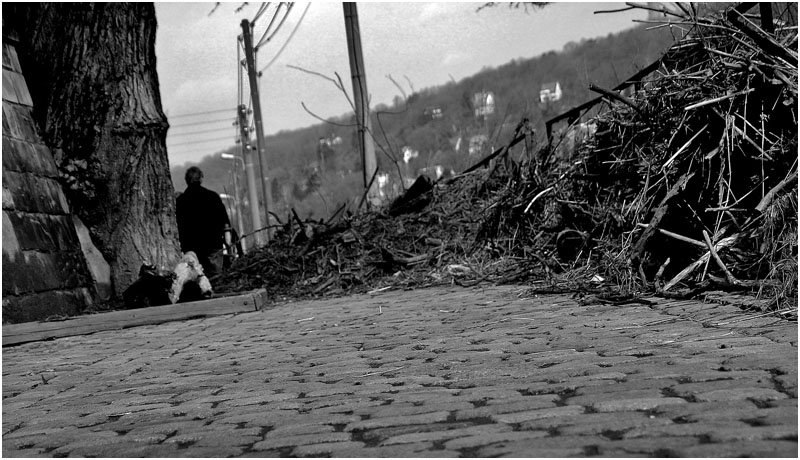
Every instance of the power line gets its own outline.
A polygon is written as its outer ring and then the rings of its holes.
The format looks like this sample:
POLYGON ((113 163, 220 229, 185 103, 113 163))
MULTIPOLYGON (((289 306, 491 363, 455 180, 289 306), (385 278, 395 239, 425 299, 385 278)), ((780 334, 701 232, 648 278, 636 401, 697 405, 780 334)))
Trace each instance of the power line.
POLYGON ((213 110, 202 112, 191 113, 176 115, 168 115, 167 117, 168 119, 173 118, 178 118, 195 116, 216 113, 227 112, 231 111, 235 112, 236 108, 227 108, 225 109, 221 109, 213 110))
POLYGON ((212 129, 197 131, 193 131, 177 133, 175 134, 169 133, 170 136, 173 137, 183 136, 195 134, 202 134, 206 133, 217 132, 231 129, 230 126, 228 127, 212 129))
MULTIPOLYGON (((294 5, 293 3, 290 3, 281 21, 276 27, 272 34, 268 37, 264 43, 267 43, 272 40, 277 33, 280 29, 288 17, 288 16, 294 5)), ((258 42, 260 43, 255 47, 256 51, 260 45, 261 47, 262 42, 258 42)))
POLYGON ((228 117, 227 118, 211 120, 191 122, 180 124, 174 125, 170 125, 171 128, 175 128, 205 124, 215 123, 216 122, 229 121, 233 118, 229 117, 228 117))
MULTIPOLYGON (((230 140, 231 138, 229 135, 224 137, 219 137, 217 138, 200 140, 184 142, 173 144, 168 144, 167 147, 173 147, 186 145, 203 143, 219 141, 224 140, 230 140)), ((235 143, 235 140, 232 142, 235 143)))
MULTIPOLYGON (((273 24, 277 18, 279 12, 281 8, 284 4, 284 2, 280 2, 277 7, 267 27, 259 40, 257 44, 254 48, 257 49, 262 43, 265 37, 270 30, 273 24)), ((253 23, 251 23, 251 27, 253 27, 253 23)))
POLYGON ((260 73, 268 68, 276 61, 288 44, 292 39, 299 27, 309 8, 312 3, 308 3, 305 9, 290 35, 286 41, 269 63, 258 72, 260 73))
POLYGON ((258 18, 266 11, 269 6, 271 2, 262 2, 261 7, 260 5, 259 9, 254 17, 251 22, 255 23, 258 18))

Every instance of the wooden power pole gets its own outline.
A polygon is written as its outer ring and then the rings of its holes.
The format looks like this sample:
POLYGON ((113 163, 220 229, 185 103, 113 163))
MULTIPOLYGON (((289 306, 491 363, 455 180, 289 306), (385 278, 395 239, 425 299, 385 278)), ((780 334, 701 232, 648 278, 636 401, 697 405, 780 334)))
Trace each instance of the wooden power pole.
POLYGON ((248 130, 246 107, 243 105, 238 106, 238 120, 243 158, 244 162, 252 222, 252 230, 254 233, 256 246, 262 246, 264 243, 261 232, 256 231, 262 228, 258 203, 258 194, 255 179, 255 175, 253 159, 253 152, 250 145, 250 136, 248 130))
MULTIPOLYGON (((353 89, 356 119, 358 124, 358 135, 363 167, 363 180, 365 189, 369 187, 377 168, 374 145, 371 135, 371 122, 369 110, 366 76, 363 60, 359 26, 356 3, 352 2, 344 2, 343 7, 349 58, 353 89)), ((375 188, 374 184, 367 192, 367 197, 375 197, 375 188)))
POLYGON ((266 183, 268 177, 265 173, 268 169, 264 164, 266 163, 265 150, 266 152, 258 87, 257 72, 255 65, 255 53, 252 42, 251 24, 247 19, 243 19, 241 24, 245 51, 245 59, 248 73, 249 83, 252 100, 256 134, 256 142, 260 168, 262 192, 264 200, 265 217, 267 225, 266 240, 268 243, 270 239, 269 223, 270 223, 269 207, 272 201, 271 192, 271 187, 268 187, 266 183))

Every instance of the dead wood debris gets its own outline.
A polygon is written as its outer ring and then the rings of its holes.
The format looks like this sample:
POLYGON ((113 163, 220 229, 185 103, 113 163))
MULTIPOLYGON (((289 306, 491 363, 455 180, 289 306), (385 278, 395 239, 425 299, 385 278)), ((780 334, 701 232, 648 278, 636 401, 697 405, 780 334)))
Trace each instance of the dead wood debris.
POLYGON ((290 222, 269 246, 243 256, 214 286, 221 292, 265 288, 274 299, 346 294, 447 284, 531 283, 535 292, 581 292, 633 301, 648 293, 680 298, 709 290, 747 292, 771 301, 763 310, 797 311, 797 43, 796 6, 774 14, 774 32, 765 32, 742 5, 713 18, 673 17, 669 19, 688 33, 665 54, 658 70, 647 78, 636 93, 608 99, 609 108, 588 122, 597 125, 596 134, 565 160, 549 146, 534 151, 525 142, 522 154, 512 157, 511 148, 531 132, 521 131, 482 168, 437 183, 422 194, 423 206, 401 214, 397 207, 339 217, 336 222, 304 222, 305 230, 290 222))

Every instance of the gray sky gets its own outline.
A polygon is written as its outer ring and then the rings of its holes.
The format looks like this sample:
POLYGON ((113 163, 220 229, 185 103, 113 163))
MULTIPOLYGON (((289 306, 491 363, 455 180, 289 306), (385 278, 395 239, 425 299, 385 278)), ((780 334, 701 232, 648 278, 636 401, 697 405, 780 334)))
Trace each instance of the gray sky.
MULTIPOLYGON (((373 107, 379 103, 389 104, 400 92, 386 76, 390 75, 411 95, 409 81, 415 90, 445 84, 452 77, 457 81, 474 74, 484 67, 496 67, 516 58, 531 58, 552 50, 560 50, 568 42, 605 35, 635 26, 634 19, 644 19, 646 13, 639 11, 597 15, 594 11, 621 8, 620 3, 554 3, 541 10, 510 9, 505 4, 475 12, 482 3, 402 3, 368 2, 357 4, 368 89, 373 107)), ((241 33, 241 19, 253 19, 262 3, 251 3, 236 13, 242 2, 223 3, 211 14, 214 3, 156 3, 158 26, 156 49, 162 103, 171 125, 167 140, 170 163, 176 165, 197 161, 234 143, 236 127, 232 125, 238 100, 237 38, 241 33), (184 115, 211 112, 204 115, 184 115)), ((352 92, 342 6, 340 2, 314 1, 310 3, 295 3, 284 22, 271 39, 260 47, 257 54, 257 69, 263 69, 286 44, 281 54, 262 74, 259 85, 266 134, 309 126, 320 122, 304 110, 301 103, 321 117, 339 116, 350 110, 345 97, 330 81, 286 66, 292 65, 333 77, 335 71, 341 76, 347 90, 352 92)), ((256 22, 254 36, 257 41, 264 33, 279 4, 274 1, 256 22)), ((277 17, 276 26, 286 10, 282 7, 277 17)), ((249 90, 245 82, 244 90, 247 104, 249 90)))

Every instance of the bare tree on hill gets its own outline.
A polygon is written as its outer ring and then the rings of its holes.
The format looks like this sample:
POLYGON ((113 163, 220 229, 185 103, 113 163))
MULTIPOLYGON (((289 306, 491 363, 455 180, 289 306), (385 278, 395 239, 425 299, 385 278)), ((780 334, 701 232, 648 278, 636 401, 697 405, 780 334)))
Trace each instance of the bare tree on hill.
POLYGON ((45 143, 52 149, 61 173, 71 208, 88 226, 97 245, 111 266, 114 287, 118 295, 137 278, 140 265, 145 261, 159 265, 170 265, 176 261, 178 254, 174 191, 171 181, 165 141, 168 124, 162 109, 156 70, 155 37, 157 26, 154 5, 150 3, 25 3, 4 4, 3 23, 17 30, 21 62, 34 103, 36 120, 45 143))

